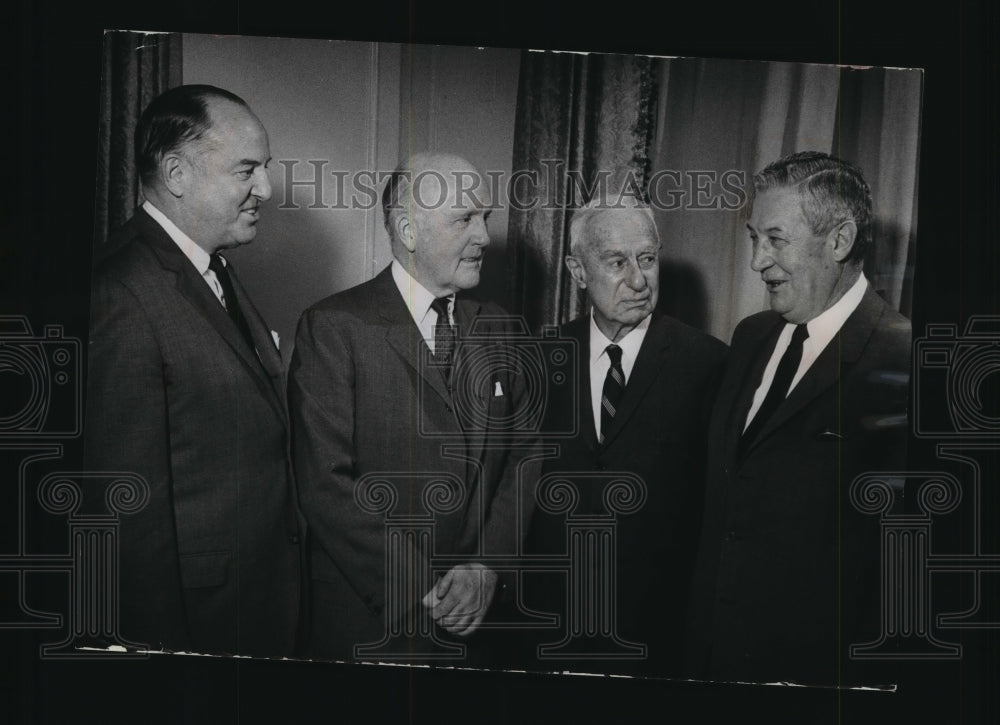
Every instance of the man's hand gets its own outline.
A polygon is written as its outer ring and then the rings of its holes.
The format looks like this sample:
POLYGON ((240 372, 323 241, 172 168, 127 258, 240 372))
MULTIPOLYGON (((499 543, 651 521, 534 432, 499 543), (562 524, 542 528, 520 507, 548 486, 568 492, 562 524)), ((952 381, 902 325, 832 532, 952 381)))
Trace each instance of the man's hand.
POLYGON ((473 563, 454 567, 446 573, 422 599, 423 605, 431 610, 431 616, 437 624, 452 633, 463 637, 471 634, 479 627, 496 591, 497 576, 495 572, 481 564, 473 563))

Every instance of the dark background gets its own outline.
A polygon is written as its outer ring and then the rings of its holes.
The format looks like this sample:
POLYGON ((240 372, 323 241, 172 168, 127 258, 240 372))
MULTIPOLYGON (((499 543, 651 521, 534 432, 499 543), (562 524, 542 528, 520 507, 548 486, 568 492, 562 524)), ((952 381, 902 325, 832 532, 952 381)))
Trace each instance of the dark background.
MULTIPOLYGON (((581 11, 569 3, 516 2, 354 3, 193 2, 90 7, 19 1, 4 12, 4 93, 0 228, 0 314, 26 314, 35 325, 62 323, 68 335, 86 339, 93 217, 101 37, 103 28, 270 35, 643 53, 926 68, 913 309, 914 338, 932 321, 964 325, 970 315, 1000 314, 1000 249, 992 220, 1000 194, 997 151, 998 9, 992 2, 926 6, 853 0, 808 2, 602 4, 598 11, 581 11)), ((981 630, 949 635, 966 646, 961 662, 904 662, 901 667, 897 694, 528 675, 159 656, 145 662, 41 662, 37 647, 51 632, 0 631, 0 719, 16 722, 151 721, 540 722, 565 721, 632 722, 651 718, 684 722, 808 722, 818 708, 830 722, 995 722, 1000 716, 1000 632, 981 630)), ((911 469, 935 467, 931 442, 915 442, 911 469)), ((982 521, 997 521, 995 480, 988 480, 982 521)), ((930 410, 944 406, 945 391, 921 390, 921 405, 930 410)), ((985 528, 983 550, 998 552, 996 527, 985 528)), ((71 443, 65 449, 64 469, 76 468, 80 451, 71 443)))

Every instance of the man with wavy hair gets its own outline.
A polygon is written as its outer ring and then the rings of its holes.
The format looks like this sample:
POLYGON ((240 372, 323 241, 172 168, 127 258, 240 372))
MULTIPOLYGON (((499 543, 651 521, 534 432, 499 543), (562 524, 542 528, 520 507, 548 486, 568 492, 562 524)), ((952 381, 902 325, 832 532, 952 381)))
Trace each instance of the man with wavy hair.
POLYGON ((902 470, 905 464, 907 383, 910 353, 910 323, 879 296, 862 271, 873 244, 871 192, 859 169, 825 153, 802 152, 775 161, 753 177, 747 227, 753 250, 751 266, 765 284, 771 309, 748 317, 737 326, 710 422, 705 511, 689 625, 687 673, 718 680, 790 680, 806 684, 866 684, 849 655, 849 645, 871 640, 878 634, 878 521, 853 509, 848 494, 852 482, 861 472, 902 470))

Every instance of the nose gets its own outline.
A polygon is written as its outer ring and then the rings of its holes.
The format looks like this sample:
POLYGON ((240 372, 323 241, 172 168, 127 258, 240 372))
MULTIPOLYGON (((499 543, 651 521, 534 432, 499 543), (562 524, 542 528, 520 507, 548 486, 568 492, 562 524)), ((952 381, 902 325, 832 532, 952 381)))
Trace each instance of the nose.
POLYGON ((753 242, 753 252, 751 262, 751 267, 754 272, 762 272, 774 264, 772 253, 772 249, 770 243, 766 240, 758 240, 753 242))
POLYGON ((258 166, 254 173, 254 177, 255 181, 251 193, 262 201, 266 201, 270 199, 272 195, 272 189, 267 171, 263 166, 258 166))
POLYGON ((642 291, 647 285, 647 280, 645 275, 639 265, 637 260, 630 260, 626 280, 630 288, 637 291, 642 291))
POLYGON ((486 218, 481 215, 473 215, 472 230, 470 240, 474 243, 483 246, 489 245, 490 241, 486 218))

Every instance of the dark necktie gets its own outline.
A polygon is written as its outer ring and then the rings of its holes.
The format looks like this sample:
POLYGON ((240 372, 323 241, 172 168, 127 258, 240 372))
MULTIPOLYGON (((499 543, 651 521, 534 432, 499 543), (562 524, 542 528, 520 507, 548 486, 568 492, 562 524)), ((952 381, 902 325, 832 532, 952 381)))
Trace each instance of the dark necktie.
POLYGON ((256 350, 249 327, 240 309, 227 268, 218 254, 211 254, 209 268, 214 272, 223 290, 223 305, 252 350, 256 350))
POLYGON ((766 423, 787 396, 789 388, 801 361, 803 343, 808 337, 808 332, 805 324, 799 324, 795 328, 790 342, 781 358, 770 387, 760 407, 741 437, 739 445, 739 457, 742 458, 747 448, 758 435, 766 423))
POLYGON ((611 344, 606 347, 606 351, 611 363, 604 382, 601 403, 601 429, 598 440, 603 443, 619 406, 625 390, 625 375, 621 364, 622 350, 617 344, 611 344))
POLYGON ((434 327, 434 361, 442 365, 445 378, 449 378, 452 364, 456 339, 455 329, 450 323, 448 311, 450 297, 435 298, 430 307, 437 313, 437 320, 434 327))

